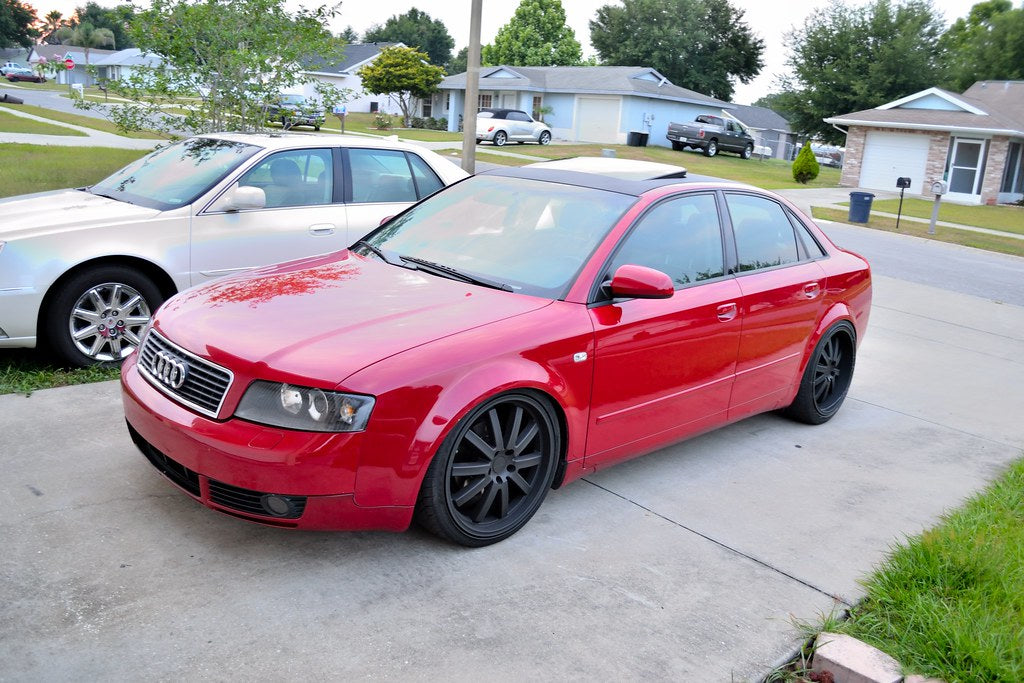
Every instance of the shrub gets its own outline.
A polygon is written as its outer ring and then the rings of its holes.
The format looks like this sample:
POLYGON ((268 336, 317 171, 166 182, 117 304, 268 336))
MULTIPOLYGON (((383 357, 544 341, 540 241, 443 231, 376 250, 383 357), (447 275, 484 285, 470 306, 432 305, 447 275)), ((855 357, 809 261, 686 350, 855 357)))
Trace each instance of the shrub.
POLYGON ((374 117, 374 124, 376 129, 381 130, 390 130, 392 127, 392 120, 390 115, 382 112, 377 112, 374 117))
POLYGON ((820 171, 820 166, 811 150, 809 142, 805 142, 792 166, 792 174, 794 179, 799 183, 806 184, 817 177, 820 171))
POLYGON ((444 117, 436 119, 436 129, 445 131, 447 130, 448 122, 447 118, 444 117))
POLYGON ((418 117, 413 117, 411 120, 411 127, 420 129, 429 127, 428 123, 430 119, 426 119, 418 117))

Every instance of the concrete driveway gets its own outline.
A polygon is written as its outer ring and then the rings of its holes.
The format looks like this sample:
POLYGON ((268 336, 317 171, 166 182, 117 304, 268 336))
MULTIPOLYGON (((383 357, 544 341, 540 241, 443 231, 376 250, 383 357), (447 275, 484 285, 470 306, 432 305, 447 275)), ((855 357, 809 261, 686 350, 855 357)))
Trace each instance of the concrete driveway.
MULTIPOLYGON (((902 536, 919 532, 992 479, 1024 450, 1024 307, 1000 302, 996 293, 975 296, 876 271, 875 304, 850 397, 839 415, 825 426, 807 427, 767 414, 605 471, 552 493, 534 520, 511 540, 485 549, 464 550, 415 530, 405 534, 297 533, 257 526, 206 510, 168 485, 137 452, 125 432, 116 383, 56 389, 25 396, 0 396, 3 459, 0 576, 0 680, 230 680, 246 678, 452 680, 590 679, 741 680, 760 677, 799 642, 791 618, 812 619, 861 597, 858 582, 902 536)), ((906 237, 880 248, 911 250, 906 237)), ((1024 283, 1024 259, 1009 262, 1024 283)))

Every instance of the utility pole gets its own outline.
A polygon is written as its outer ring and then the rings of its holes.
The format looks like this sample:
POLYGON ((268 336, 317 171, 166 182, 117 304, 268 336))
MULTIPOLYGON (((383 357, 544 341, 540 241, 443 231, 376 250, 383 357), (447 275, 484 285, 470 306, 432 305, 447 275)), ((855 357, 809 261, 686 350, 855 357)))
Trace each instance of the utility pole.
POLYGON ((469 173, 475 173, 476 125, 476 121, 479 85, 479 77, 481 44, 480 40, 481 28, 482 0, 471 0, 471 9, 470 33, 467 54, 467 64, 465 98, 463 113, 463 133, 462 168, 469 173))

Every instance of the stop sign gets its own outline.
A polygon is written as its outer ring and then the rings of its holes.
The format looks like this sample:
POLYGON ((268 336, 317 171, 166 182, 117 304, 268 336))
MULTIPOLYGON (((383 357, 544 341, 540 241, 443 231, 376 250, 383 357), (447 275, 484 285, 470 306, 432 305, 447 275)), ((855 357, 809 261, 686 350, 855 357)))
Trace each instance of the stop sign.
POLYGON ((70 70, 74 68, 75 67, 75 63, 73 59, 69 57, 69 58, 65 59, 64 62, 66 69, 70 70))

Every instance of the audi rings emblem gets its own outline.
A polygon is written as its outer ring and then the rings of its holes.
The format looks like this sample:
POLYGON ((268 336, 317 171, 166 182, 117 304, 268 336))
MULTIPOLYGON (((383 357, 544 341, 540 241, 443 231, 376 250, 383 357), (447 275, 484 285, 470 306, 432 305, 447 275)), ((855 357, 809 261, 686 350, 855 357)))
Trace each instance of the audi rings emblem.
POLYGON ((178 357, 165 351, 159 351, 155 355, 151 363, 151 372, 162 383, 174 389, 179 389, 184 383, 186 379, 188 369, 186 363, 178 357))

